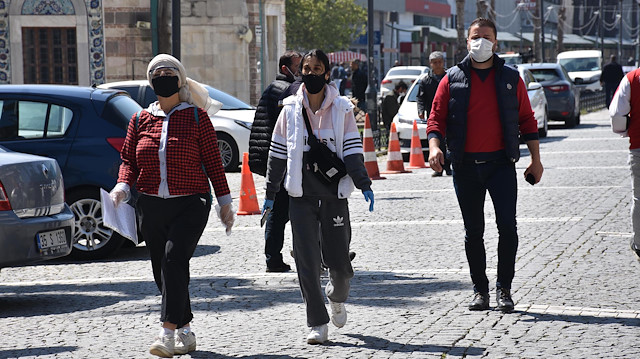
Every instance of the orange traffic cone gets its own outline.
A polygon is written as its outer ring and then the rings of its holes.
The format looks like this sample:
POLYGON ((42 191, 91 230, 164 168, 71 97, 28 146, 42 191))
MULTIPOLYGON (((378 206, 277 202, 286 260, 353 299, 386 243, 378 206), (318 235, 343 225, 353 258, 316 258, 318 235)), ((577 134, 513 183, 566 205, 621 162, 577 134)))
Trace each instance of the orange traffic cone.
POLYGON ((389 138, 388 151, 387 170, 381 173, 385 174, 411 173, 404 168, 403 160, 400 148, 399 140, 397 132, 395 123, 392 122, 390 132, 389 138))
POLYGON ((241 186, 239 203, 239 207, 237 213, 239 215, 245 215, 260 214, 261 211, 258 205, 257 196, 253 179, 248 163, 248 153, 244 151, 241 173, 241 186))
POLYGON ((381 177, 379 169, 377 162, 377 157, 370 123, 370 119, 368 114, 366 114, 365 121, 364 131, 363 136, 363 140, 364 160, 366 169, 370 179, 375 180, 386 179, 385 177, 381 177))
POLYGON ((412 134, 411 142, 410 157, 409 166, 406 167, 412 169, 424 168, 428 168, 425 162, 421 143, 418 131, 417 125, 417 121, 414 119, 412 134))

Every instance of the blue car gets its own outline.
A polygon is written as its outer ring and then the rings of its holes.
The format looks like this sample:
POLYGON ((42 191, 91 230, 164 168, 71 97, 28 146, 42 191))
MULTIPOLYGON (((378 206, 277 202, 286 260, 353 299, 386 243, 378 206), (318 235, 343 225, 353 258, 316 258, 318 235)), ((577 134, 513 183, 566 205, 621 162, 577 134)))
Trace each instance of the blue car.
POLYGON ((71 257, 88 260, 107 257, 121 246, 125 239, 103 225, 99 189, 111 190, 116 182, 120 162, 120 150, 124 142, 128 121, 141 108, 125 91, 95 89, 97 88, 60 85, 2 85, 0 89, 0 145, 14 151, 49 157, 57 160, 64 178, 65 198, 75 217, 75 232, 71 257))
POLYGON ((65 256, 71 251, 74 226, 74 215, 64 201, 63 179, 60 168, 55 160, 43 157, 13 152, 0 146, 0 249, 0 268, 23 265, 44 260, 65 256))

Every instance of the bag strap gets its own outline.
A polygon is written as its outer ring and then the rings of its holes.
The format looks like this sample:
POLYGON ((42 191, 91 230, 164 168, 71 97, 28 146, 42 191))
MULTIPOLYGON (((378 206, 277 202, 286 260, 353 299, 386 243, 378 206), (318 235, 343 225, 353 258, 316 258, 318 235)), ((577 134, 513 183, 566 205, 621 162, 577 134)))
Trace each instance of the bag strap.
POLYGON ((319 142, 313 133, 307 113, 305 108, 303 108, 302 112, 305 123, 307 130, 310 142, 313 142, 315 145, 319 142))

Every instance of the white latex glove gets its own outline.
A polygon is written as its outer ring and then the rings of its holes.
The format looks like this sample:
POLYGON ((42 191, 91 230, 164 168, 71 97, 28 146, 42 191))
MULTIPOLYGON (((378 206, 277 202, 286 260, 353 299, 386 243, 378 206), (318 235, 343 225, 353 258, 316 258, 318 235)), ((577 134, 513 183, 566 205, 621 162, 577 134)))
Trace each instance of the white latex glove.
POLYGON ((117 208, 119 204, 123 202, 126 198, 126 194, 123 190, 115 188, 109 193, 109 195, 113 203, 115 208, 117 208))
POLYGON ((222 224, 225 226, 227 235, 230 235, 235 220, 235 216, 233 208, 232 203, 227 204, 220 207, 216 204, 216 211, 220 219, 222 224))

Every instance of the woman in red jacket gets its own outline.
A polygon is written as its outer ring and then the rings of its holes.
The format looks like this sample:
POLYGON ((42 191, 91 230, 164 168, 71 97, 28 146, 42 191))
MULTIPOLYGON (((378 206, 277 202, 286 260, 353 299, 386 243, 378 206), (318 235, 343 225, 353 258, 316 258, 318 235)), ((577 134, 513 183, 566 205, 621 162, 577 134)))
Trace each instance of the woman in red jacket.
POLYGON ((229 231, 234 221, 231 198, 217 144, 216 133, 208 116, 220 109, 221 104, 209 98, 206 90, 198 83, 188 78, 182 64, 171 55, 162 54, 155 57, 148 65, 147 77, 159 100, 132 117, 121 153, 122 160, 117 184, 111 192, 111 197, 116 206, 130 196, 130 188, 135 185, 140 195, 137 205, 141 220, 141 231, 150 252, 154 278, 162 296, 161 318, 162 326, 159 334, 150 349, 150 353, 162 357, 171 357, 175 354, 184 354, 196 349, 195 335, 190 329, 190 322, 193 317, 191 310, 188 285, 189 281, 189 261, 203 232, 208 220, 212 199, 209 182, 213 185, 217 201, 221 208, 221 218, 229 231))

